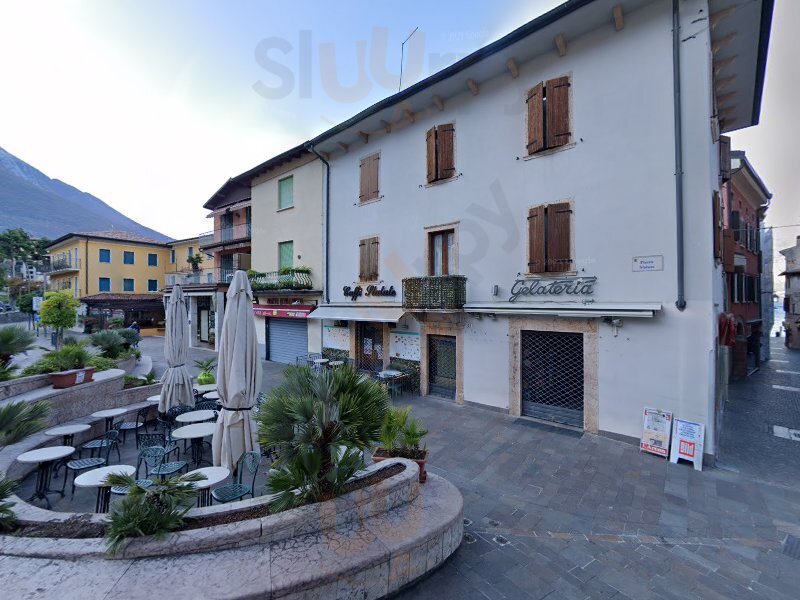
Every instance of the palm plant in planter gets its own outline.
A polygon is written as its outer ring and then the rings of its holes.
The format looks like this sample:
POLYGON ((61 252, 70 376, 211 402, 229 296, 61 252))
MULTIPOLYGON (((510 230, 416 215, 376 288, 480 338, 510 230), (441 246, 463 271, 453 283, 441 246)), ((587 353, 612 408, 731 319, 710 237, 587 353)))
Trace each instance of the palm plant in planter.
POLYGON ((379 439, 380 445, 373 454, 373 461, 377 463, 389 458, 398 457, 414 460, 419 465, 419 483, 424 483, 427 478, 426 468, 427 450, 424 446, 420 448, 421 441, 428 432, 419 420, 410 416, 411 408, 391 407, 388 412, 381 427, 379 439))
POLYGON ((194 366, 201 370, 201 372, 198 376, 197 381, 199 385, 204 385, 216 383, 215 377, 213 371, 216 367, 216 359, 212 358, 208 359, 199 359, 194 361, 194 366))
POLYGON ((258 410, 259 436, 261 446, 275 451, 276 459, 267 484, 269 492, 278 495, 271 505, 272 510, 280 511, 304 504, 329 500, 343 493, 347 481, 363 466, 363 451, 376 442, 389 405, 387 391, 377 382, 363 377, 351 367, 316 372, 307 367, 293 366, 286 369, 286 381, 272 390, 258 410))

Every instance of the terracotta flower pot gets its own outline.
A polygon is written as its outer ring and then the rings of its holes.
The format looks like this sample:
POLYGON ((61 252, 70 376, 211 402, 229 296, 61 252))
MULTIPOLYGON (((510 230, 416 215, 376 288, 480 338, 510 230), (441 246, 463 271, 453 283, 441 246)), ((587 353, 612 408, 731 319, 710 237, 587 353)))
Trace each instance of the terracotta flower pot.
MULTIPOLYGON (((419 483, 425 483, 427 479, 426 465, 427 455, 427 451, 425 454, 425 458, 421 459, 410 459, 417 463, 419 470, 419 483)), ((375 464, 395 457, 389 456, 383 448, 378 448, 371 458, 375 464), (386 455, 383 456, 378 456, 379 451, 386 455)))
POLYGON ((52 373, 50 374, 51 382, 54 388, 59 389, 66 388, 93 381, 94 366, 85 368, 52 373))

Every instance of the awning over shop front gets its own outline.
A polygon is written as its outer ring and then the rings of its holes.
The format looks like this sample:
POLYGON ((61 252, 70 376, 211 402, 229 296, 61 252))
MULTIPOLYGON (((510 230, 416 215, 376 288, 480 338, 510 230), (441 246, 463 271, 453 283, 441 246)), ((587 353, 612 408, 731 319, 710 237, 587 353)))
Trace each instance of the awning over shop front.
POLYGON ((363 321, 397 323, 406 311, 401 307, 381 307, 375 306, 325 305, 318 308, 308 315, 309 319, 341 320, 356 321, 363 321))
POLYGON ((644 318, 651 318, 662 309, 662 305, 658 303, 549 303, 517 302, 519 303, 472 303, 464 305, 464 312, 474 314, 515 315, 546 315, 565 318, 637 317, 644 318))

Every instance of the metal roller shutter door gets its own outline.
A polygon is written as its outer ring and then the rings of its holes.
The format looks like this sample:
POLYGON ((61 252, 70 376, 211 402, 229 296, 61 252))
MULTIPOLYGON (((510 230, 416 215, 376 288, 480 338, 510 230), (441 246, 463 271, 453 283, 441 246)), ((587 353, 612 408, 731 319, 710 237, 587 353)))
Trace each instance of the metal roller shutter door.
POLYGON ((269 330, 269 356, 271 361, 287 364, 294 364, 297 357, 308 354, 307 323, 304 319, 293 319, 271 318, 268 320, 269 330))

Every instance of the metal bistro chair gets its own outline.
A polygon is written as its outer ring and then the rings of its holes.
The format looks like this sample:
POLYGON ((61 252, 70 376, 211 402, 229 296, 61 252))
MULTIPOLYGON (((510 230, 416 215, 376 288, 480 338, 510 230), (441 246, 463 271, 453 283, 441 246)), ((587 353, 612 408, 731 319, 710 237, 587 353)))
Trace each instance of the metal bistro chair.
POLYGON ((405 382, 407 378, 407 374, 401 374, 390 379, 386 381, 387 388, 389 393, 392 398, 403 394, 403 390, 405 382))
MULTIPOLYGON (((139 450, 139 464, 144 461, 145 467, 145 478, 155 475, 159 476, 162 481, 165 476, 172 475, 188 467, 187 461, 181 461, 163 462, 166 455, 165 447, 159 446, 151 446, 139 450)), ((138 463, 137 465, 137 478, 138 476, 138 463)))
POLYGON ((84 471, 107 465, 109 461, 111 450, 116 447, 119 455, 119 450, 117 442, 119 435, 118 430, 110 430, 104 434, 102 440, 109 442, 100 448, 105 448, 105 456, 92 457, 88 458, 80 458, 67 462, 65 466, 64 480, 61 491, 63 496, 66 485, 69 472, 72 471, 73 475, 73 481, 71 491, 71 498, 74 497, 75 486, 74 482, 78 472, 84 471))
POLYGON ((108 455, 111 448, 116 448, 118 456, 118 461, 121 461, 121 457, 119 447, 119 431, 116 424, 114 429, 108 431, 100 437, 92 440, 82 445, 79 451, 79 458, 84 450, 90 450, 90 457, 93 457, 96 450, 101 454, 103 449, 107 450, 106 454, 108 455))
POLYGON ((237 469, 236 482, 228 485, 217 487, 211 491, 211 495, 214 500, 220 503, 226 503, 239 500, 249 494, 254 498, 254 487, 256 475, 262 458, 259 452, 252 451, 244 454, 237 463, 237 469), (245 469, 252 477, 250 484, 242 483, 243 476, 245 469))
MULTIPOLYGON (((169 457, 170 453, 176 452, 176 459, 180 460, 180 449, 177 443, 167 441, 165 434, 161 432, 137 434, 137 448, 141 449, 144 448, 156 446, 160 446, 165 448, 166 457, 169 457)), ((138 469, 140 463, 136 465, 138 469)))
POLYGON ((216 400, 201 400, 195 404, 194 410, 211 410, 215 412, 215 420, 219 409, 219 405, 216 400))
MULTIPOLYGON (((128 486, 121 485, 117 486, 113 486, 110 491, 112 494, 121 495, 127 495, 130 491, 128 486)), ((136 483, 139 487, 148 488, 152 486, 154 482, 150 479, 136 479, 136 483)))
MULTIPOLYGON (((180 426, 176 421, 176 417, 184 413, 193 411, 196 409, 187 405, 180 405, 178 406, 174 406, 169 409, 166 414, 169 430, 169 435, 167 439, 171 442, 177 442, 177 439, 172 437, 172 430, 180 426)), ((187 449, 187 440, 183 440, 183 449, 185 453, 187 449)))
MULTIPOLYGON (((147 414, 151 407, 146 407, 137 411, 135 421, 122 422, 116 425, 118 430, 122 432, 123 438, 122 444, 125 444, 128 431, 134 431, 138 433, 138 429, 142 428, 147 432, 147 414)), ((136 439, 138 449, 138 435, 136 439)))

